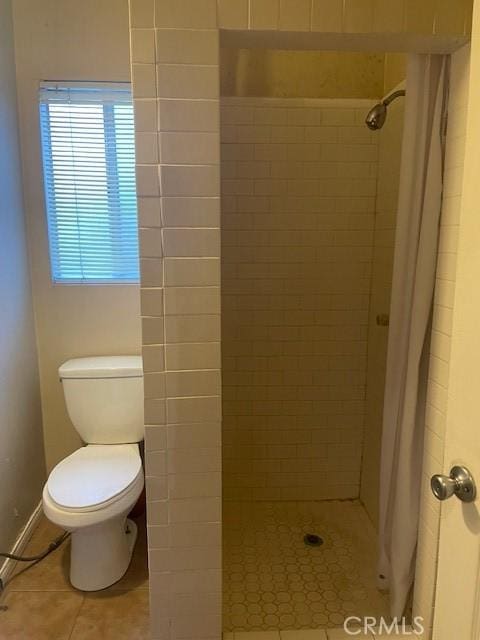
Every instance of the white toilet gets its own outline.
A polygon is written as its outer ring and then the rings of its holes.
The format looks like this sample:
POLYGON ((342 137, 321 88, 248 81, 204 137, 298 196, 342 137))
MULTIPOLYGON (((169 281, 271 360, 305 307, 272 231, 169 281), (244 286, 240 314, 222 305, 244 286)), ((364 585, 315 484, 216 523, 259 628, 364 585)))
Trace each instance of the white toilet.
POLYGON ((67 409, 74 426, 86 445, 63 460, 52 470, 43 491, 43 510, 48 519, 71 533, 71 552, 70 579, 73 586, 84 591, 93 591, 106 588, 120 579, 128 568, 137 536, 136 524, 126 517, 141 494, 144 484, 144 477, 138 444, 143 438, 143 378, 141 356, 82 357, 68 361, 59 368, 67 409))

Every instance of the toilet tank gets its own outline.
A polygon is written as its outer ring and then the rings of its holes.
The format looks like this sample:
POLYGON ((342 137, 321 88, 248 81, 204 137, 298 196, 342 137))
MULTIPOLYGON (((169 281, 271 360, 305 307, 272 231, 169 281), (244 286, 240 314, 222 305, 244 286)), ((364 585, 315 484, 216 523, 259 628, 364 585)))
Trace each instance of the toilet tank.
POLYGON ((141 356, 100 356, 69 360, 60 366, 59 374, 63 387, 68 414, 75 428, 84 442, 88 444, 119 444, 139 442, 144 438, 143 387, 143 372, 141 356))

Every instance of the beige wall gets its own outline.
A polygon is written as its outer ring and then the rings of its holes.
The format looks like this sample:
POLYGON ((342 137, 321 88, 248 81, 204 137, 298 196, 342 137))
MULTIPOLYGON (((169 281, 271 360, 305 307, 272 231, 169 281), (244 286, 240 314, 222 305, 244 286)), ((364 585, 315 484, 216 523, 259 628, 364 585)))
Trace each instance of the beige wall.
POLYGON ((450 351, 457 262, 457 250, 462 194, 462 184, 465 153, 467 114, 469 91, 470 47, 466 46, 452 56, 445 168, 444 198, 441 221, 435 292, 427 401, 424 462, 422 482, 422 495, 417 567, 414 597, 414 610, 425 612, 427 626, 431 628, 436 580, 440 514, 442 506, 430 491, 430 477, 444 468, 445 429, 448 403, 449 385, 450 351))
POLYGON ((128 8, 127 0, 65 0, 60 3, 56 0, 15 0, 14 15, 17 73, 25 194, 39 358, 46 458, 48 469, 81 444, 66 414, 61 386, 57 374, 58 366, 68 358, 89 355, 140 353, 140 323, 139 294, 137 286, 53 285, 50 276, 39 136, 37 92, 40 80, 130 81, 129 56, 128 8))
MULTIPOLYGON (((366 413, 360 496, 374 525, 378 525, 379 482, 384 393, 388 339, 388 327, 377 324, 377 315, 389 314, 399 182, 405 99, 400 97, 389 106, 387 119, 384 126, 377 134, 379 147, 377 192, 369 322, 368 327, 368 356, 366 398, 366 413)), ((394 82, 405 69, 405 56, 399 56, 393 74, 391 66, 386 65, 385 78, 386 93, 395 88, 394 82)))
POLYGON ((2 480, 0 495, 0 549, 8 550, 40 500, 45 475, 38 371, 28 261, 25 235, 16 106, 15 67, 13 44, 13 29, 10 0, 0 0, 0 138, 2 142, 0 146, 0 399, 0 476, 2 480))
POLYGON ((304 98, 367 98, 383 96, 384 72, 384 54, 329 51, 299 51, 255 49, 221 49, 221 96, 247 96, 304 98))
POLYGON ((378 139, 363 123, 373 100, 222 98, 222 305, 223 491, 226 499, 277 500, 339 499, 358 497, 365 405, 367 330, 372 262, 378 139))

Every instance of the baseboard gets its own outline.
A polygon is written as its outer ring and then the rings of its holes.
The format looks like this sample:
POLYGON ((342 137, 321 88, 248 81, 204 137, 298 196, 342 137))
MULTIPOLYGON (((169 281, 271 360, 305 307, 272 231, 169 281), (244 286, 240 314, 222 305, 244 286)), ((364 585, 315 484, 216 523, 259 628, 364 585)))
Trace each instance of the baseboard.
MULTIPOLYGON (((38 524, 43 512, 42 507, 42 501, 40 501, 27 522, 21 531, 9 553, 17 555, 21 555, 22 554, 38 524)), ((10 577, 15 567, 16 561, 6 558, 0 568, 0 591, 1 589, 1 585, 5 585, 10 577)))

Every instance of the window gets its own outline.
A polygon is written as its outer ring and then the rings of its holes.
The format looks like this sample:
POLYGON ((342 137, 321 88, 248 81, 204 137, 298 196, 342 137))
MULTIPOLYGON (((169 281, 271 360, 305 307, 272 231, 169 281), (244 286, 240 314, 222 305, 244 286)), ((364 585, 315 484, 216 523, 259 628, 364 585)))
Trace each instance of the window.
POLYGON ((135 282, 139 281, 133 110, 130 86, 123 84, 81 84, 43 83, 40 89, 40 122, 51 268, 53 281, 57 283, 88 283, 135 282))

